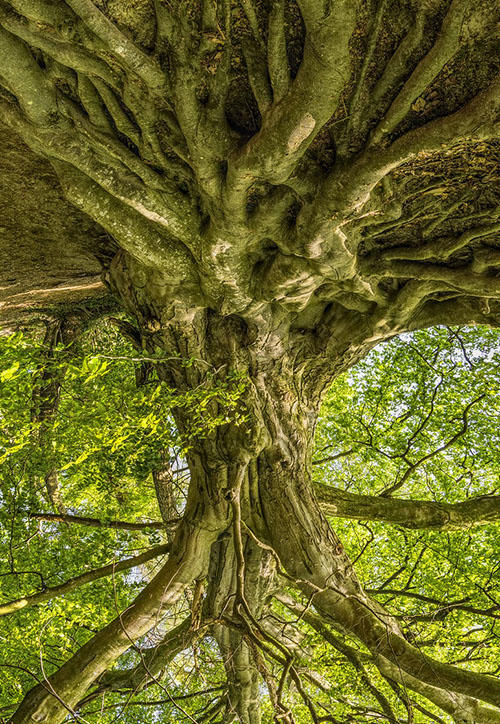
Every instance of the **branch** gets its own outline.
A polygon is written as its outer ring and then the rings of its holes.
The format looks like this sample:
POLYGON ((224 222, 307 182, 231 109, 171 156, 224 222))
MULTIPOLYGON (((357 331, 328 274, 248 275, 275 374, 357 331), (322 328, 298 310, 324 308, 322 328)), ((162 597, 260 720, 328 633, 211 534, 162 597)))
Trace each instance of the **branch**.
MULTIPOLYGON (((67 514, 63 515, 59 514, 41 513, 30 513, 28 518, 38 520, 43 520, 51 522, 72 523, 92 527, 100 527, 127 530, 164 530, 167 524, 158 521, 144 522, 133 522, 113 520, 98 519, 67 514)), ((168 522, 173 523, 173 521, 168 522)))
POLYGON ((390 92, 404 85, 405 76, 408 68, 421 47, 425 34, 428 21, 440 6, 439 0, 429 0, 429 2, 421 3, 415 6, 416 16, 411 27, 388 62, 370 94, 370 106, 363 115, 363 117, 357 116, 358 124, 365 132, 371 121, 380 117, 384 98, 390 97, 390 92))
POLYGON ((389 660, 405 673, 413 676, 423 683, 470 697, 476 698, 500 708, 500 681, 493 676, 473 671, 467 671, 427 656, 405 639, 395 619, 374 601, 361 592, 345 595, 331 586, 329 591, 319 592, 315 598, 315 607, 321 614, 333 617, 360 640, 369 650, 377 661, 379 656, 389 660))
POLYGON ((263 50, 253 42, 244 38, 242 42, 242 48, 245 61, 247 68, 248 79, 261 116, 265 115, 272 104, 273 99, 273 95, 268 74, 268 70, 263 50))
POLYGON ((355 160, 338 164, 332 173, 326 178, 313 203, 303 210, 297 220, 298 231, 305 236, 311 249, 319 242, 333 239, 349 214, 358 213, 368 200, 375 186, 393 170, 421 154, 429 154, 471 139, 478 140, 500 137, 500 72, 488 87, 455 113, 431 121, 402 135, 386 148, 367 147, 355 160))
POLYGON ((155 680, 178 654, 190 646, 202 633, 203 628, 193 629, 191 615, 166 633, 159 644, 142 652, 141 657, 141 663, 131 669, 119 669, 106 672, 100 677, 97 689, 79 703, 79 707, 103 693, 108 691, 131 690, 135 693, 145 688, 155 680))
POLYGON ((263 179, 275 184, 282 183, 286 181, 320 130, 333 114, 351 71, 348 44, 355 27, 356 17, 356 4, 350 0, 340 0, 331 7, 327 15, 323 17, 323 6, 314 2, 299 2, 306 26, 306 36, 303 60, 297 75, 286 94, 279 103, 275 102, 264 117, 260 131, 247 142, 229 161, 226 183, 226 201, 229 213, 233 209, 240 211, 245 202, 245 192, 255 179, 263 179))
POLYGON ((452 716, 454 721, 458 724, 466 723, 475 724, 500 724, 500 712, 482 704, 476 698, 460 695, 429 684, 424 684, 418 679, 402 671, 400 667, 379 656, 377 666, 384 677, 412 690, 424 697, 452 716))
MULTIPOLYGON (((188 249, 174 240, 166 231, 162 231, 155 214, 150 214, 146 208, 127 208, 127 201, 125 197, 117 198, 83 173, 66 163, 53 163, 58 174, 62 180, 67 198, 79 208, 101 224, 119 243, 132 256, 140 260, 148 267, 161 270, 165 285, 167 280, 181 291, 181 285, 185 291, 191 291, 189 281, 194 281, 194 263, 188 249)), ((174 226, 178 225, 171 216, 168 221, 174 221, 174 226)))
POLYGON ((275 484, 273 476, 268 476, 269 485, 264 502, 264 514, 268 523, 268 536, 294 586, 312 599, 315 609, 328 620, 332 620, 364 644, 374 657, 382 656, 424 683, 479 699, 500 708, 500 681, 492 676, 462 669, 427 656, 405 639, 398 621, 379 604, 365 593, 355 575, 351 562, 339 540, 318 511, 307 485, 294 483, 295 478, 290 475, 286 495, 276 493, 280 484, 275 484))
POLYGON ((54 90, 47 81, 45 74, 36 63, 27 46, 4 29, 0 27, 0 76, 5 82, 10 91, 15 95, 23 111, 31 122, 46 126, 51 126, 57 118, 57 109, 54 90))
POLYGON ((140 132, 136 125, 132 122, 124 111, 119 101, 112 88, 102 81, 97 78, 93 78, 93 84, 102 100, 104 106, 111 117, 114 124, 119 132, 127 137, 139 148, 141 144, 140 132))
MULTIPOLYGON (((220 685, 182 695, 174 696, 169 696, 168 698, 157 700, 128 700, 125 706, 127 709, 132 706, 150 707, 161 707, 162 705, 169 704, 207 694, 224 691, 226 687, 224 685, 220 685)), ((107 711, 111 711, 115 709, 124 707, 123 702, 102 706, 95 710, 86 712, 86 715, 101 713, 107 711)), ((215 714, 217 710, 211 709, 209 713, 215 714)), ((213 704, 212 699, 205 708, 213 704)), ((207 715, 202 718, 210 721, 207 715)), ((198 722, 203 721, 198 715, 198 722)), ((222 698, 219 698, 216 703, 220 702, 222 698)))
POLYGON ((365 589, 367 593, 374 595, 387 595, 393 597, 405 597, 414 599, 426 603, 436 605, 440 608, 431 614, 425 615, 409 616, 421 620, 441 620, 453 610, 461 610, 481 616, 485 616, 499 619, 500 615, 494 612, 500 609, 500 605, 494 605, 486 609, 482 609, 466 604, 467 598, 457 601, 444 601, 412 591, 406 590, 391 589, 383 587, 378 589, 365 589))
POLYGON ((138 566, 156 557, 163 555, 169 551, 170 545, 162 545, 153 548, 139 555, 110 564, 101 567, 84 573, 56 586, 50 587, 41 592, 2 604, 0 604, 0 616, 8 615, 24 608, 39 604, 52 599, 56 597, 64 595, 86 584, 107 576, 138 566))
POLYGON ((320 616, 312 611, 306 609, 302 606, 290 596, 286 594, 278 594, 274 596, 278 600, 291 611, 299 615, 300 620, 303 620, 324 638, 323 639, 343 655, 352 665, 368 690, 379 704, 389 720, 397 721, 389 702, 382 692, 372 683, 362 662, 363 659, 369 659, 364 653, 346 643, 338 636, 331 631, 320 616))
POLYGON ((70 26, 75 20, 74 14, 69 9, 65 3, 50 4, 41 0, 9 0, 9 4, 20 14, 30 20, 56 28, 66 26, 70 26))
MULTIPOLYGON (((373 56, 379 42, 379 36, 387 5, 387 0, 380 0, 375 15, 372 20, 369 40, 364 55, 363 62, 349 106, 349 112, 346 121, 345 129, 342 134, 343 138, 343 142, 338 140, 337 145, 338 152, 345 155, 351 134, 353 129, 359 129, 361 117, 366 121, 367 109, 366 97, 367 89, 365 86, 366 80, 373 61, 373 56), (363 105, 360 100, 364 101, 363 105)), ((370 93, 369 106, 373 108, 375 104, 370 93)))
POLYGON ((500 326, 500 303, 495 300, 469 296, 465 296, 443 301, 429 300, 419 309, 415 316, 405 323, 405 330, 410 331, 438 325, 488 325, 494 327, 500 326))
POLYGON ((128 251, 145 262, 148 267, 159 267, 168 274, 164 259, 169 258, 170 273, 177 279, 187 271, 190 276, 193 271, 191 254, 183 243, 189 243, 198 235, 198 212, 188 200, 166 179, 162 194, 131 175, 123 165, 112 157, 106 156, 103 161, 101 149, 94 145, 82 134, 45 128, 35 129, 13 108, 4 103, 0 110, 4 121, 26 141, 36 152, 49 157, 61 180, 68 199, 101 224, 128 251))
POLYGON ((146 86, 156 94, 160 94, 166 90, 166 79, 160 67, 154 59, 148 56, 125 35, 97 8, 91 0, 66 0, 66 4, 70 6, 77 16, 81 18, 90 30, 95 33, 113 54, 123 62, 129 70, 137 74, 144 82, 146 86))
POLYGON ((468 0, 453 0, 449 7, 437 39, 430 50, 417 66, 393 102, 386 114, 373 133, 370 143, 378 145, 384 136, 392 132, 411 109, 411 105, 423 92, 457 51, 460 47, 459 40, 461 34, 464 17, 469 5, 468 0))
POLYGON ((269 75, 273 93, 273 100, 276 104, 284 98, 289 89, 291 83, 289 66, 287 54, 285 33, 284 0, 272 0, 272 3, 269 15, 267 51, 267 60, 269 75))
POLYGON ((220 532, 228 525, 226 519, 213 509, 202 513, 201 519, 181 523, 174 542, 168 561, 128 608, 100 631, 81 648, 54 674, 28 692, 11 720, 11 724, 25 724, 30 721, 49 721, 53 724, 61 724, 69 712, 74 713, 74 708, 97 678, 112 666, 113 662, 137 640, 155 626, 167 608, 174 604, 193 580, 205 575, 208 568, 210 548, 220 532))
MULTIPOLYGON (((386 497, 390 496, 393 492, 401 488, 406 482, 415 470, 422 464, 441 452, 445 451, 467 432, 468 428, 468 414, 471 408, 485 397, 485 393, 483 393, 469 403, 464 409, 462 415, 462 426, 453 436, 442 445, 422 457, 414 463, 410 465, 402 477, 392 485, 382 491, 381 496, 386 497)), ((434 399, 434 395, 431 404, 431 409, 428 416, 425 421, 417 432, 420 432, 428 418, 432 413, 434 399)), ((412 442, 410 438, 408 445, 412 442)), ((414 432, 413 438, 416 434, 414 432)))
POLYGON ((437 686, 438 680, 435 685, 425 684, 417 678, 406 673, 396 664, 381 656, 367 654, 347 644, 338 636, 332 632, 320 615, 306 609, 289 595, 279 593, 275 597, 291 611, 295 613, 323 637, 325 641, 347 658, 356 669, 373 695, 377 698, 384 711, 388 714, 387 706, 385 697, 371 682, 365 673, 364 678, 362 672, 365 670, 361 662, 374 663, 385 678, 395 681, 427 698, 444 711, 453 715, 457 724, 465 722, 472 724, 500 724, 500 712, 482 704, 472 696, 466 696, 447 691, 437 686), (469 719, 460 718, 466 714, 473 717, 469 719))
MULTIPOLYGON (((118 87, 119 81, 117 74, 113 71, 107 63, 91 54, 81 47, 72 43, 55 40, 40 32, 36 25, 26 24, 1 13, 1 23, 4 28, 30 45, 41 50, 50 57, 64 65, 88 76, 96 76, 103 79, 113 87, 118 87)), ((48 86, 46 75, 40 71, 44 78, 44 83, 48 86)), ((54 97, 53 102, 53 111, 56 107, 54 97)))
POLYGON ((439 118, 409 132, 397 139, 388 149, 386 154, 382 153, 382 157, 393 162, 401 163, 404 159, 408 160, 419 153, 427 153, 443 149, 444 145, 456 144, 465 138, 486 139, 498 137, 500 130, 500 74, 498 74, 487 88, 479 93, 468 103, 453 114, 439 118))
POLYGON ((429 529, 443 531, 467 529, 500 520, 500 496, 484 496, 454 504, 420 500, 407 500, 352 493, 319 483, 315 483, 314 490, 323 512, 334 517, 362 520, 376 520, 413 529, 429 529))
MULTIPOLYGON (((397 260, 403 260, 422 261, 432 259, 436 259, 440 261, 446 261, 450 256, 463 248, 476 239, 482 238, 500 232, 500 222, 497 222, 474 227, 466 230, 457 236, 445 238, 440 237, 429 241, 413 248, 397 246, 383 251, 383 258, 388 261, 397 260)), ((495 249, 488 249, 487 251, 492 253, 491 258, 495 260, 495 249)), ((496 219, 500 209, 495 209, 494 218, 496 219)))
MULTIPOLYGON (((441 282, 443 290, 451 288, 466 293, 483 297, 500 298, 500 288, 496 277, 474 271, 474 265, 458 268, 449 267, 443 264, 412 261, 380 261, 376 268, 372 266, 372 272, 368 272, 368 264, 360 264, 367 276, 375 276, 380 278, 387 277, 403 279, 413 279, 424 282, 426 281, 441 282)), ((492 249, 485 252, 492 265, 500 265, 500 252, 492 249)))

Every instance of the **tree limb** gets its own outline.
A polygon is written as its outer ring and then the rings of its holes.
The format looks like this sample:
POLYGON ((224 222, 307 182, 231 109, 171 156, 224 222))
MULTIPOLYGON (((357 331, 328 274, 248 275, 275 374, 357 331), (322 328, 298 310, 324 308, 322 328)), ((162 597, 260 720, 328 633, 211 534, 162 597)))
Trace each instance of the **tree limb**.
MULTIPOLYGON (((125 521, 99 519, 68 514, 34 513, 29 513, 29 519, 42 520, 51 522, 70 523, 93 527, 100 527, 125 530, 163 530, 167 525, 163 522, 153 521, 149 522, 125 521)), ((174 524, 171 519, 169 524, 174 524)))
POLYGON ((51 127, 57 119, 57 108, 54 90, 47 81, 44 73, 35 62, 27 46, 20 40, 4 29, 0 27, 0 76, 11 91, 16 97, 23 111, 31 122, 51 127))
POLYGON ((55 586, 49 587, 42 591, 19 599, 0 604, 0 616, 11 614, 21 609, 42 603, 52 599, 56 597, 64 595, 86 584, 114 574, 140 565, 154 558, 168 553, 170 547, 167 543, 166 545, 157 546, 136 556, 103 566, 86 572, 55 586))
POLYGON ((219 531, 213 512, 206 521, 193 528, 185 522, 181 525, 173 544, 169 559, 159 572, 143 590, 128 609, 112 621, 81 648, 54 674, 27 693, 11 720, 13 724, 28 724, 37 715, 41 720, 46 719, 53 724, 60 724, 82 697, 94 681, 136 640, 151 629, 168 607, 174 603, 193 579, 206 574, 210 548, 219 531))
POLYGON ((319 483, 315 483, 314 490, 323 511, 328 515, 336 517, 360 520, 377 520, 411 529, 429 529, 443 531, 468 529, 475 526, 483 525, 500 520, 500 496, 484 496, 453 504, 444 502, 391 498, 353 493, 319 483))

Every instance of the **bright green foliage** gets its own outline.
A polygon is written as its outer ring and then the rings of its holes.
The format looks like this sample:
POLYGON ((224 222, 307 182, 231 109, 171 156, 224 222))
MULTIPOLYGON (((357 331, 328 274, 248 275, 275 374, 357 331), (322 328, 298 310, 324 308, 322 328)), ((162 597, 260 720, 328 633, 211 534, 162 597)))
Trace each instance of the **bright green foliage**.
MULTIPOLYGON (((407 335, 380 347, 333 385, 325 401, 317 436, 316 461, 327 460, 314 465, 314 479, 357 493, 382 494, 390 489, 397 498, 456 502, 483 495, 498 495, 500 484, 500 336, 496 330, 481 328, 454 329, 438 328, 407 335), (469 407, 466 430, 448 448, 436 452, 464 428, 464 411, 469 407), (413 470, 401 487, 393 489, 409 469, 413 470)), ((497 674, 500 657, 500 531, 497 523, 449 533, 404 529, 377 522, 342 521, 336 518, 332 521, 348 549, 363 585, 403 622, 408 637, 427 654, 445 662, 464 663, 468 669, 497 674)), ((362 683, 352 667, 337 669, 340 683, 348 674, 351 694, 362 683)), ((323 664, 340 656, 323 647, 323 664)), ((374 666, 370 674, 381 685, 374 666)))
MULTIPOLYGON (((45 491, 44 477, 49 467, 57 468, 63 504, 70 514, 108 520, 134 521, 161 520, 150 473, 159 466, 166 451, 173 463, 180 460, 194 436, 209 434, 216 425, 243 417, 237 407, 243 384, 236 374, 208 383, 185 395, 173 392, 152 373, 146 385, 137 387, 135 372, 137 353, 118 336, 112 325, 104 325, 86 334, 79 347, 70 353, 61 346, 49 360, 39 337, 17 334, 0 341, 0 484, 0 603, 29 595, 116 560, 127 558, 152 545, 166 540, 164 532, 152 530, 142 532, 91 527, 32 519, 30 515, 51 510, 45 491), (47 366, 63 380, 59 408, 51 423, 51 450, 42 449, 38 442, 39 422, 33 420, 34 397, 42 369, 47 366), (172 421, 172 409, 182 407, 188 411, 192 426, 181 440, 172 421)), ((35 677, 51 673, 75 650, 130 602, 159 563, 154 560, 137 570, 99 580, 65 597, 0 618, 0 706, 9 710, 35 677)), ((182 509, 185 486, 178 484, 177 504, 182 509)), ((179 360, 179 364, 190 364, 190 360, 179 360)))
POLYGON ((500 342, 496 331, 483 328, 470 328, 458 331, 444 328, 404 336, 376 349, 347 375, 335 382, 325 401, 317 438, 317 460, 339 456, 336 460, 329 460, 317 467, 329 474, 329 480, 354 492, 380 494, 401 483, 405 472, 424 457, 444 446, 458 433, 459 437, 452 445, 417 466, 401 487, 396 487, 390 492, 401 497, 418 497, 455 502, 471 496, 494 492, 498 479, 499 460, 495 455, 500 443, 498 416, 500 408, 500 342), (464 425, 464 412, 468 407, 466 431, 461 435, 464 425))
MULTIPOLYGON (((362 494, 392 493, 395 497, 453 502, 498 493, 500 465, 500 336, 495 330, 438 328, 403 336, 376 349, 366 359, 336 381, 325 398, 312 469, 314 480, 362 494)), ((86 334, 79 351, 58 350, 52 364, 64 367, 61 402, 53 423, 53 447, 50 463, 57 466, 64 505, 71 514, 131 521, 160 520, 150 472, 161 463, 165 450, 178 468, 190 437, 180 440, 170 412, 182 404, 192 419, 191 435, 208 434, 214 426, 243 420, 238 401, 245 383, 234 375, 183 396, 173 393, 152 374, 146 384, 137 388, 133 360, 139 356, 106 325, 86 334)), ((336 518, 331 520, 351 555, 362 584, 402 620, 407 636, 428 655, 482 672, 497 673, 500 652, 498 642, 500 611, 500 534, 495 524, 449 533, 404 529, 382 523, 345 521, 336 518)), ((49 510, 42 479, 48 462, 37 446, 30 401, 43 361, 43 347, 28 336, 17 335, 1 341, 1 509, 0 528, 2 601, 7 601, 57 583, 167 539, 162 530, 131 531, 31 520, 30 513, 49 510)), ((64 597, 0 618, 0 722, 34 680, 58 667, 71 653, 130 602, 159 563, 152 561, 138 569, 95 581, 64 597)), ((305 617, 298 623, 298 667, 314 672, 315 679, 302 677, 321 714, 340 722, 379 722, 382 703, 404 722, 409 717, 399 696, 379 674, 366 649, 343 633, 322 624, 331 639, 328 644, 305 617)), ((87 722, 162 722, 200 720, 210 712, 224 692, 225 678, 214 640, 208 636, 176 657, 159 684, 126 697, 112 692, 90 702, 81 712, 87 722)), ((168 615, 143 645, 151 646, 189 614, 193 599, 190 592, 168 615)), ((414 722, 451 721, 428 701, 416 699, 414 722)), ((307 708, 292 689, 286 694, 297 722, 309 722, 307 708)), ((138 665, 142 656, 132 648, 116 664, 120 668, 138 665)), ((273 604, 276 617, 296 623, 298 617, 278 601, 273 604)), ((178 510, 182 509, 186 483, 181 471, 175 478, 178 510)), ((263 722, 272 722, 272 710, 262 684, 263 722)), ((280 667, 271 661, 266 664, 279 678, 280 667)))

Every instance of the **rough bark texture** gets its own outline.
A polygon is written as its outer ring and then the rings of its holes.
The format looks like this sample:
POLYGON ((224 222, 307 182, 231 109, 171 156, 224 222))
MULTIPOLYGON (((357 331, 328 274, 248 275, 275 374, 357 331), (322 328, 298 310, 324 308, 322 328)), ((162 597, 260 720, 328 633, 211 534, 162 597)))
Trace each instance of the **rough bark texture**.
POLYGON ((0 124, 0 197, 2 209, 0 252, 0 323, 4 332, 27 323, 34 318, 46 318, 48 308, 69 304, 71 308, 88 303, 107 306, 109 294, 100 279, 101 267, 95 255, 108 243, 101 228, 65 201, 55 173, 47 160, 35 155, 8 126, 0 124))
MULTIPOLYGON (((351 517, 370 516, 407 525, 407 509, 396 501, 377 502, 314 489, 310 471, 311 446, 322 393, 331 381, 379 343, 400 333, 439 323, 500 323, 500 193, 497 174, 500 149, 500 9, 497 1, 435 0, 374 3, 368 0, 236 2, 229 0, 118 3, 85 1, 12 0, 0 3, 0 113, 4 123, 53 166, 67 199, 106 233, 107 248, 99 254, 110 290, 136 319, 141 348, 161 352, 170 361, 158 366, 160 375, 178 390, 189 390, 234 371, 247 381, 241 404, 248 418, 244 425, 224 425, 190 450, 190 497, 166 564, 129 609, 94 637, 55 674, 24 696, 11 724, 58 723, 111 680, 104 672, 192 583, 209 575, 206 610, 227 671, 226 722, 259 723, 258 684, 264 677, 278 721, 294 721, 261 655, 269 644, 315 717, 292 656, 261 624, 278 568, 290 586, 308 595, 319 616, 361 641, 384 676, 421 694, 461 722, 496 721, 499 714, 476 700, 500 707, 499 679, 430 659, 405 638, 398 621, 364 591, 322 509, 351 517)), ((492 518, 496 513, 480 505, 419 507, 426 525, 449 527, 492 518)), ((73 239, 84 256, 95 250, 89 241, 73 239)), ((169 505, 156 476, 163 517, 169 505)), ((180 409, 176 421, 181 432, 189 426, 180 409)), ((180 645, 173 636, 165 661, 180 645)))

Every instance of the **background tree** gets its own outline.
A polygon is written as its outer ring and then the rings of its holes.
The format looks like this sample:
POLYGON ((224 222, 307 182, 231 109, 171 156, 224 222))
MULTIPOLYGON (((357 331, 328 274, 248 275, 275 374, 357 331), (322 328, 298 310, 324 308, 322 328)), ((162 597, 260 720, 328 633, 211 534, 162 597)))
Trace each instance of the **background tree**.
MULTIPOLYGON (((215 384, 228 373, 246 381, 240 400, 246 421, 222 423, 195 441, 186 453, 190 476, 188 497, 166 563, 129 606, 24 697, 11 722, 61 722, 105 678, 107 670, 195 584, 194 620, 207 611, 224 660, 229 689, 227 717, 258 721, 260 681, 264 680, 276 717, 290 723, 294 717, 284 699, 285 682, 291 681, 314 721, 321 719, 287 646, 261 624, 274 584, 282 577, 314 606, 320 628, 330 621, 356 638, 395 687, 413 688, 459 721, 494 721, 500 701, 499 681, 486 673, 452 665, 421 650, 396 616, 361 586, 351 560, 322 511, 310 475, 313 435, 321 398, 329 384, 377 344, 400 333, 437 324, 499 323, 499 213, 497 167, 500 103, 498 3, 463 0, 389 3, 356 0, 280 2, 233 1, 100 3, 89 0, 11 0, 0 5, 1 112, 4 123, 53 166, 66 197, 97 224, 89 247, 104 265, 106 282, 135 321, 143 361, 160 358, 155 372, 168 387, 185 396, 215 384), (219 585, 202 600, 199 582, 207 577, 219 585), (265 657, 284 667, 277 680, 265 657)), ((414 457, 396 440, 388 458, 401 466, 378 506, 389 517, 395 507, 385 500, 439 453, 423 444, 414 457)), ((482 391, 461 409, 458 425, 439 446, 445 451, 467 433, 470 417, 484 399, 482 391)), ((192 407, 175 406, 172 411, 181 438, 192 430, 192 407)), ((458 514, 485 520, 491 512, 463 505, 458 514)), ((206 405, 212 419, 220 419, 217 394, 206 405)), ((429 431, 424 418, 414 430, 414 440, 429 431)))

